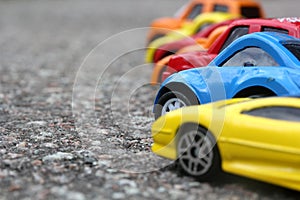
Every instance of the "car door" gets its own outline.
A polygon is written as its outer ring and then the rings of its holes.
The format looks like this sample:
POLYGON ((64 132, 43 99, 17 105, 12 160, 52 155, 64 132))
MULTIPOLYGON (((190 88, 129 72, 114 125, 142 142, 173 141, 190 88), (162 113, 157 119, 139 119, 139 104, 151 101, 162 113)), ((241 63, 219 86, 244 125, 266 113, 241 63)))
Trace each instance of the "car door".
MULTIPOLYGON (((274 81, 267 81, 267 79, 273 80, 272 77, 275 71, 278 73, 283 73, 277 61, 272 58, 272 56, 262 49, 257 47, 248 47, 235 53, 217 67, 220 74, 221 79, 220 80, 224 86, 226 93, 227 98, 232 98, 241 90, 248 87, 255 86, 262 86, 261 84, 265 84, 263 86, 271 86, 268 88, 272 88, 275 83, 274 81)), ((259 93, 255 95, 260 95, 259 93)), ((212 93, 215 91, 211 91, 212 93)))
POLYGON ((225 128, 226 131, 222 134, 222 138, 224 157, 225 162, 227 161, 229 168, 234 168, 238 166, 243 170, 253 171, 253 173, 260 173, 276 171, 276 173, 283 172, 281 175, 286 175, 294 169, 297 169, 300 174, 300 107, 286 106, 255 106, 250 109, 246 108, 234 111, 236 112, 227 124, 225 128))
MULTIPOLYGON (((227 55, 223 56, 228 58, 218 64, 217 62, 217 68, 203 68, 201 76, 203 77, 207 85, 210 95, 212 101, 218 100, 226 98, 232 98, 236 96, 240 92, 246 89, 251 87, 255 87, 276 88, 279 95, 284 93, 286 89, 283 87, 276 87, 277 82, 274 76, 278 75, 283 76, 285 72, 283 67, 279 66, 279 63, 268 53, 262 49, 258 47, 251 46, 237 51, 231 55, 227 55), (219 94, 225 94, 222 96, 219 94)), ((248 94, 252 96, 267 95, 262 91, 254 91, 248 94)), ((276 93, 270 90, 268 92, 271 94, 276 93)), ((248 97, 246 93, 243 97, 248 97)))

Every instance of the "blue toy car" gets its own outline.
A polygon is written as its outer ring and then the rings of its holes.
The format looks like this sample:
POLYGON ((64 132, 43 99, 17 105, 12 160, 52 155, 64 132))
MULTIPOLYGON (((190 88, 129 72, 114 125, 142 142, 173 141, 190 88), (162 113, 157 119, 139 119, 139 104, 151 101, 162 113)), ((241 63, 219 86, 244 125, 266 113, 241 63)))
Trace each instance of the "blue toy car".
POLYGON ((155 117, 156 118, 172 110, 185 106, 192 105, 203 104, 223 99, 242 97, 254 97, 292 95, 300 92, 300 39, 280 33, 270 32, 259 32, 246 35, 236 40, 219 54, 207 67, 196 68, 179 72, 171 76, 163 82, 156 96, 154 109, 155 117))

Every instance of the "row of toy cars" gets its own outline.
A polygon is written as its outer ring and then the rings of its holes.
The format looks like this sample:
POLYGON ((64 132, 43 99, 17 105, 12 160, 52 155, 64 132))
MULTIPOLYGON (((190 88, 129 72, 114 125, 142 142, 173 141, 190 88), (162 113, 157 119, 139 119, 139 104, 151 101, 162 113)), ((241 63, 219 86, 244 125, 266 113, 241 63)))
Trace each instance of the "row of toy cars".
POLYGON ((248 18, 257 18, 264 17, 264 12, 260 4, 252 0, 191 0, 185 5, 176 13, 174 17, 166 18, 161 18, 154 20, 151 24, 151 28, 147 37, 148 44, 154 40, 167 34, 171 30, 179 29, 186 24, 192 23, 192 20, 196 18, 199 14, 203 13, 212 12, 224 12, 244 16, 248 18))
MULTIPOLYGON (((253 0, 191 0, 188 4, 182 8, 176 18, 162 18, 152 21, 147 42, 149 43, 146 55, 146 61, 149 63, 153 62, 156 63, 164 57, 174 53, 176 51, 182 46, 175 45, 167 47, 165 45, 175 42, 183 38, 187 38, 188 36, 192 36, 192 39, 183 39, 181 45, 186 45, 184 46, 201 43, 201 48, 208 48, 216 38, 220 32, 217 32, 217 27, 228 25, 232 19, 235 19, 243 17, 248 18, 253 18, 264 17, 264 12, 260 4, 253 0), (220 24, 214 27, 210 27, 210 25, 218 23, 220 24)), ((160 69, 154 70, 153 77, 160 81, 162 73, 165 69, 165 67, 157 67, 160 69), (154 76, 157 71, 158 75, 154 76)))
MULTIPOLYGON (((152 78, 153 83, 163 81, 156 97, 154 109, 156 120, 152 127, 152 134, 154 142, 152 149, 155 154, 177 161, 183 172, 197 177, 201 180, 207 180, 214 179, 221 170, 261 180, 293 189, 300 190, 300 101, 296 94, 300 94, 300 33, 300 18, 259 19, 237 19, 231 20, 214 24, 209 26, 197 33, 204 36, 190 38, 188 45, 198 44, 201 48, 195 48, 190 52, 171 56, 167 54, 159 60, 154 56, 156 62, 152 78), (215 41, 210 45, 205 45, 215 33, 215 41), (269 97, 252 99, 248 97, 269 97), (196 40, 193 44, 190 40, 196 40)), ((158 46, 159 51, 166 53, 173 49, 169 48, 161 50, 158 46)), ((202 2, 215 2, 207 0, 202 2)), ((176 46, 174 40, 172 46, 176 46)))
POLYGON ((202 38, 206 36, 205 33, 208 34, 207 33, 203 31, 205 29, 212 24, 218 23, 227 20, 238 18, 241 16, 239 15, 235 15, 230 13, 218 12, 213 12, 211 13, 204 13, 197 16, 192 22, 193 23, 188 23, 184 24, 182 28, 178 30, 174 31, 171 32, 152 41, 148 46, 147 52, 146 55, 146 62, 150 62, 149 63, 157 61, 163 57, 164 56, 168 55, 169 52, 165 52, 165 54, 158 56, 156 51, 160 49, 164 49, 163 45, 179 40, 183 38, 197 34, 197 37, 201 37, 202 38))

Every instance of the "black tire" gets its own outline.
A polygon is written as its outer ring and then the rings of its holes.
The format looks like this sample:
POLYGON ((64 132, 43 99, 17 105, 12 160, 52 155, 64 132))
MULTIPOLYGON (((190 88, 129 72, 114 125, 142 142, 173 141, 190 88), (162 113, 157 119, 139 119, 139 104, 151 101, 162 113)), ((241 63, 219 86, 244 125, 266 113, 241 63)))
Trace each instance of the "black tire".
POLYGON ((191 93, 190 94, 186 93, 186 94, 176 91, 169 91, 162 95, 155 106, 154 112, 155 118, 156 119, 170 111, 183 107, 192 105, 196 105, 199 104, 197 99, 195 95, 191 93))
POLYGON ((269 89, 259 86, 253 86, 238 92, 234 97, 235 98, 242 98, 246 97, 251 98, 259 98, 264 97, 277 96, 276 93, 275 93, 269 89))
POLYGON ((192 126, 187 129, 185 128, 178 133, 177 140, 177 151, 178 155, 177 160, 177 165, 180 171, 185 174, 191 176, 195 177, 201 181, 210 181, 218 179, 221 173, 221 160, 218 148, 214 136, 208 131, 202 127, 192 126))

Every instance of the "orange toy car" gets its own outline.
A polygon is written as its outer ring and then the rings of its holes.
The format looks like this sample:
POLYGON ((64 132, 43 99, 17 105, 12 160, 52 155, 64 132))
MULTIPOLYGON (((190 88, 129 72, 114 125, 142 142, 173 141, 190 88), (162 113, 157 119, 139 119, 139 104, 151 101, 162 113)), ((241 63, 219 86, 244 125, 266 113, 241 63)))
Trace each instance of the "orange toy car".
POLYGON ((147 37, 147 42, 149 43, 154 40, 164 35, 171 30, 180 29, 184 23, 188 23, 192 21, 196 16, 204 12, 227 12, 241 15, 247 18, 260 18, 265 17, 264 12, 260 4, 253 0, 192 0, 182 8, 182 12, 179 13, 178 16, 171 18, 160 18, 155 20, 151 23, 151 27, 147 37))

